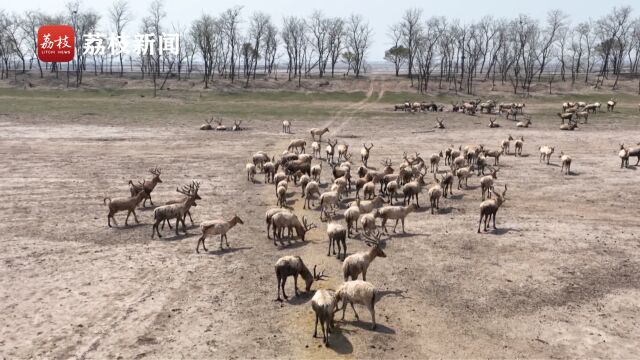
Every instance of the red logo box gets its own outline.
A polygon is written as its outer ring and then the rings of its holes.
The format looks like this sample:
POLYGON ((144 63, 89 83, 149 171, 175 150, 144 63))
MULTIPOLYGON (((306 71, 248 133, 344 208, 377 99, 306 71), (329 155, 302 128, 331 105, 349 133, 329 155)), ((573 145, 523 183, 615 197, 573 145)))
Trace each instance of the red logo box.
POLYGON ((44 25, 39 28, 38 33, 38 58, 44 62, 67 62, 73 60, 75 55, 74 38, 74 32, 72 27, 67 25, 44 25))

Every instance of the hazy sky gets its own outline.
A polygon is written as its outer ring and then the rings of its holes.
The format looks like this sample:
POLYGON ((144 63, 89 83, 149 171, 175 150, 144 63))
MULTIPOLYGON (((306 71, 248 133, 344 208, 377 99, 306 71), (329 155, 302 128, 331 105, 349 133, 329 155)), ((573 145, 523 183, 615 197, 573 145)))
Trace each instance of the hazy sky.
MULTIPOLYGON (((402 0, 388 1, 372 0, 368 1, 338 0, 309 1, 289 0, 247 0, 206 2, 191 0, 165 0, 165 7, 168 15, 164 25, 175 23, 187 25, 202 13, 217 14, 229 7, 239 5, 244 7, 243 12, 245 20, 253 11, 262 11, 270 14, 275 22, 280 25, 282 17, 288 15, 307 16, 315 9, 319 9, 329 16, 345 16, 351 13, 361 13, 370 23, 374 31, 373 42, 369 55, 369 60, 381 60, 389 44, 387 33, 389 26, 400 19, 404 10, 413 7, 422 8, 425 16, 445 16, 451 19, 457 18, 464 22, 476 20, 485 15, 492 15, 496 17, 513 17, 520 13, 543 19, 548 10, 558 8, 571 15, 571 20, 576 23, 590 18, 597 18, 609 12, 614 6, 633 5, 634 2, 616 0, 603 2, 598 2, 591 0, 566 0, 558 1, 548 0, 526 1, 498 0, 488 1, 432 1, 402 0)), ((39 9, 46 12, 64 12, 66 0, 3 0, 0 9, 19 12, 29 9, 39 9)), ((128 1, 135 14, 135 24, 127 29, 127 33, 134 33, 138 28, 140 18, 144 16, 150 1, 128 1)), ((106 25, 107 9, 113 0, 83 0, 83 7, 98 11, 103 17, 101 25, 106 25)), ((638 9, 634 9, 634 17, 638 17, 638 9)))

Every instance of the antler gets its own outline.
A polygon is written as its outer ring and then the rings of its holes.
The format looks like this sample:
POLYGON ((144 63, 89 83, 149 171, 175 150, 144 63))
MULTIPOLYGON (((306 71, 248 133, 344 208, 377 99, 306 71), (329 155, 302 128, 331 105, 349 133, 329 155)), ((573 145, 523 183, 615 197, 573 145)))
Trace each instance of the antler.
POLYGON ((304 215, 302 219, 303 221, 303 225, 305 229, 305 232, 317 227, 316 225, 312 223, 310 225, 307 221, 306 217, 304 215))
POLYGON ((368 233, 364 232, 362 233, 365 238, 365 243, 370 246, 372 245, 377 246, 381 245, 380 244, 380 239, 382 234, 380 231, 376 231, 372 238, 368 233))
POLYGON ((316 271, 317 265, 314 265, 313 272, 313 276, 314 280, 318 281, 323 280, 324 280, 325 277, 329 277, 326 275, 324 275, 324 270, 323 270, 318 274, 316 274, 316 271))
POLYGON ((176 191, 184 195, 189 196, 195 196, 197 193, 200 186, 200 183, 194 180, 193 180, 191 184, 182 186, 182 189, 176 187, 176 191))
POLYGON ((149 171, 151 174, 156 175, 160 175, 161 173, 161 168, 160 170, 157 166, 154 168, 150 168, 149 171))
POLYGON ((182 189, 181 189, 177 187, 176 190, 177 192, 187 196, 190 196, 191 190, 191 186, 183 185, 182 189))

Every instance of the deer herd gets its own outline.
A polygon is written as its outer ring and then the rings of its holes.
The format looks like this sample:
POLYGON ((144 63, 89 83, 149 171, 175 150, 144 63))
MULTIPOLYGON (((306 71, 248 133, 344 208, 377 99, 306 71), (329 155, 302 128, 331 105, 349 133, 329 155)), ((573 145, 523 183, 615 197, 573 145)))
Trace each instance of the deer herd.
MULTIPOLYGON (((496 215, 507 199, 508 184, 497 177, 500 171, 500 157, 510 155, 517 159, 522 156, 525 138, 508 136, 495 145, 471 144, 451 145, 424 158, 417 152, 404 152, 397 159, 385 158, 378 168, 371 166, 372 153, 378 151, 373 142, 361 143, 359 164, 352 156, 351 145, 330 137, 330 128, 310 128, 308 138, 291 139, 280 155, 270 155, 265 151, 257 151, 245 165, 247 182, 257 183, 256 174, 264 173, 264 184, 273 184, 273 206, 265 213, 266 237, 284 249, 296 241, 307 242, 309 232, 319 227, 310 220, 315 217, 326 224, 327 256, 335 255, 342 270, 344 282, 334 290, 317 290, 310 303, 316 319, 314 337, 320 322, 324 345, 329 346, 329 336, 334 328, 334 314, 342 309, 342 320, 348 303, 358 319, 354 304, 364 305, 370 311, 372 328, 376 329, 375 306, 381 295, 375 285, 376 273, 368 271, 374 259, 394 255, 386 247, 387 241, 400 231, 404 233, 411 217, 438 216, 443 198, 450 205, 456 201, 452 188, 457 178, 457 191, 469 193, 469 180, 479 176, 478 211, 478 233, 496 230, 496 215), (425 191, 429 201, 429 215, 415 214, 421 209, 420 196, 425 191), (346 246, 368 246, 348 256, 346 246), (295 192, 300 194, 303 206, 296 207, 295 192), (308 140, 311 144, 311 154, 306 153, 308 140), (327 145, 322 155, 321 148, 323 142, 327 145)), ((194 180, 190 183, 178 185, 176 191, 181 197, 154 208, 153 215, 152 239, 156 234, 161 237, 159 224, 171 226, 171 220, 175 220, 175 233, 188 233, 185 221, 188 214, 192 224, 191 212, 203 198, 198 194, 200 183, 194 180)), ((162 184, 160 167, 149 168, 152 178, 129 182, 130 196, 103 200, 108 207, 108 226, 117 225, 114 216, 117 212, 126 211, 125 227, 131 214, 139 222, 135 211, 138 206, 146 207, 147 200, 154 206, 151 195, 156 187, 162 184)), ((316 272, 317 264, 311 272, 299 255, 287 255, 279 258, 275 264, 278 302, 288 299, 285 289, 287 278, 294 277, 294 295, 300 295, 297 280, 300 275, 305 283, 305 293, 309 293, 313 283, 325 279, 324 271, 316 272)), ((238 215, 231 213, 228 217, 203 221, 199 224, 200 236, 197 241, 196 252, 207 251, 204 240, 213 235, 220 235, 219 247, 228 246, 227 233, 236 226, 245 223, 238 215)), ((475 100, 453 105, 453 110, 472 115, 476 112, 514 117, 524 113, 525 104, 475 100)), ((580 118, 587 124, 588 115, 600 110, 600 103, 566 102, 560 114, 562 130, 573 130, 580 118)), ((394 110, 445 112, 444 106, 433 103, 412 103, 408 101, 394 106, 394 110)), ((619 153, 622 167, 628 167, 630 157, 637 157, 636 166, 640 161, 640 147, 627 148, 621 143, 619 153)), ((546 144, 539 147, 540 161, 548 164, 556 148, 546 144)), ((571 174, 572 157, 560 151, 561 173, 571 174)), ((213 117, 199 129, 223 131, 227 129, 218 117, 215 127, 213 117)), ((291 134, 291 120, 282 121, 282 133, 291 134)), ((489 117, 489 128, 500 128, 495 117, 489 117)), ((517 127, 528 127, 531 123, 531 117, 525 117, 526 122, 519 122, 517 127)), ((444 120, 438 117, 435 128, 445 129, 444 120)), ((612 112, 618 101, 611 99, 606 108, 612 112)), ((237 120, 231 130, 242 130, 237 120)))

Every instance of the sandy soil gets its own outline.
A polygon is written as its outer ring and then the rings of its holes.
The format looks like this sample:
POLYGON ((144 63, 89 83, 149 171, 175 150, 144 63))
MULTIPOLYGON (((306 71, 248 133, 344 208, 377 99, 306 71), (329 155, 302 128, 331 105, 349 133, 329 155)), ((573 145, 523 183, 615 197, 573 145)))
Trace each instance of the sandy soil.
MULTIPOLYGON (((1 254, 0 260, 0 307, 3 317, 0 327, 0 352, 3 358, 180 358, 412 358, 517 357, 534 358, 635 357, 640 346, 640 228, 636 215, 638 168, 620 169, 617 154, 618 143, 637 143, 640 137, 636 124, 615 114, 601 114, 575 132, 559 132, 556 118, 539 118, 530 129, 516 129, 513 122, 501 120, 503 128, 488 129, 486 116, 445 115, 447 129, 433 131, 433 115, 396 114, 374 101, 351 104, 323 122, 295 119, 292 135, 280 134, 280 122, 253 120, 247 132, 231 133, 197 131, 190 119, 139 121, 125 110, 118 118, 91 116, 78 124, 54 115, 37 118, 11 114, 0 116, 0 194, 5 205, 0 209, 1 254), (325 254, 327 238, 317 210, 303 211, 299 188, 292 189, 289 203, 298 214, 306 214, 319 228, 310 232, 308 241, 275 246, 266 237, 263 215, 276 201, 272 184, 248 184, 243 168, 251 153, 260 150, 279 154, 292 137, 307 137, 309 127, 329 126, 331 137, 350 144, 356 156, 361 143, 374 141, 370 163, 377 167, 382 159, 391 158, 397 168, 403 151, 418 151, 425 157, 451 144, 484 143, 495 147, 509 134, 525 137, 524 157, 502 156, 497 186, 508 183, 507 203, 499 210, 496 231, 476 235, 480 195, 479 177, 471 177, 468 190, 454 190, 455 197, 442 200, 439 212, 431 216, 425 190, 421 199, 422 208, 407 218, 406 234, 393 234, 386 244, 387 258, 372 262, 367 278, 385 294, 377 305, 378 329, 371 332, 368 311, 359 307, 361 321, 355 321, 351 310, 339 324, 329 349, 312 337, 313 318, 308 295, 277 303, 274 264, 282 255, 301 255, 305 262, 325 270, 329 277, 312 288, 335 288, 341 283, 341 263, 325 254), (193 212, 195 222, 238 214, 246 223, 229 232, 230 249, 218 250, 216 238, 208 240, 209 254, 195 254, 197 226, 179 237, 165 228, 163 240, 151 240, 152 208, 137 210, 142 224, 124 228, 124 214, 116 214, 120 227, 107 228, 103 196, 127 196, 127 180, 148 176, 146 169, 157 164, 162 168, 162 181, 152 195, 156 205, 175 197, 175 186, 200 179, 202 200, 193 212), (561 175, 557 154, 561 149, 573 157, 572 175, 561 175), (546 144, 557 148, 550 165, 539 164, 537 148, 546 144), (379 111, 379 116, 361 120, 356 114, 363 109, 379 111)), ((367 248, 359 238, 348 242, 349 254, 367 248)), ((325 166, 323 184, 331 179, 325 166)))

